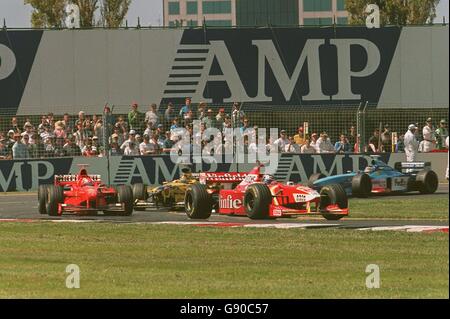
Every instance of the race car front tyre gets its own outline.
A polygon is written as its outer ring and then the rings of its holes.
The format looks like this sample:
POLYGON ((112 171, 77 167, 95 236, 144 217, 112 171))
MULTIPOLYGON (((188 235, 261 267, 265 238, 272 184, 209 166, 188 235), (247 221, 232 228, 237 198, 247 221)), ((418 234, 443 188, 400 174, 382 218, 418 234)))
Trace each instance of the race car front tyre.
POLYGON ((40 214, 47 214, 46 208, 46 204, 48 193, 48 185, 44 185, 46 184, 42 185, 39 185, 38 190, 38 210, 40 214))
POLYGON ((188 217, 192 219, 206 219, 210 217, 212 210, 212 200, 211 196, 207 191, 206 185, 197 183, 192 185, 186 190, 185 197, 185 211, 188 217))
POLYGON ((363 173, 362 174, 358 174, 353 177, 352 180, 352 195, 357 197, 364 198, 368 197, 371 193, 372 189, 372 184, 371 179, 368 174, 363 173))
POLYGON ((64 196, 63 187, 58 185, 59 186, 53 185, 49 185, 47 189, 47 193, 46 210, 47 214, 51 216, 58 216, 58 204, 63 203, 64 199, 64 196))
POLYGON ((265 219, 269 218, 269 208, 272 201, 272 195, 267 185, 263 184, 251 184, 247 189, 244 196, 244 205, 247 216, 252 219, 265 219))
POLYGON ((416 184, 418 184, 418 189, 420 193, 425 194, 431 194, 435 192, 437 190, 439 181, 437 175, 434 171, 425 169, 417 173, 416 178, 416 184))
POLYGON ((145 184, 141 183, 137 183, 132 186, 133 197, 134 201, 139 200, 145 200, 148 198, 147 193, 147 188, 145 184))
POLYGON ((314 182, 319 179, 326 177, 324 174, 320 173, 317 173, 313 174, 309 177, 307 185, 308 187, 313 188, 314 186, 314 182))
POLYGON ((327 206, 332 205, 337 205, 339 208, 344 209, 348 208, 348 198, 344 189, 341 185, 337 184, 331 184, 323 187, 320 192, 321 197, 319 207, 321 211, 325 210, 327 206))
POLYGON ((128 185, 119 185, 121 186, 117 186, 117 196, 118 202, 124 204, 124 211, 120 213, 120 215, 127 216, 128 216, 132 215, 133 209, 133 192, 130 186, 128 185))

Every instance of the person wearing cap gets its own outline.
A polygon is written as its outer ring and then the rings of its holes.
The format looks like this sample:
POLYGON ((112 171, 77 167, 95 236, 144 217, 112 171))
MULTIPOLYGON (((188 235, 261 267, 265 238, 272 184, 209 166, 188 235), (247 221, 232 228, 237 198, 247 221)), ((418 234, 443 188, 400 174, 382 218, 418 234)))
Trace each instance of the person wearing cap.
POLYGON ((404 140, 404 144, 406 159, 409 163, 415 161, 418 150, 419 143, 415 135, 416 129, 417 131, 417 127, 415 124, 411 124, 408 126, 408 130, 405 134, 404 140))
POLYGON ((323 132, 317 141, 317 148, 319 149, 319 153, 335 153, 335 149, 331 141, 326 132, 323 132))
POLYGON ((315 153, 320 153, 320 150, 318 146, 318 134, 315 132, 314 131, 311 135, 311 139, 310 146, 311 146, 315 149, 315 153))
POLYGON ((6 145, 10 147, 10 149, 15 142, 14 136, 15 132, 13 130, 9 130, 7 134, 7 136, 6 145))
POLYGON ((23 143, 22 142, 22 138, 20 134, 15 132, 14 137, 15 142, 12 148, 13 159, 23 159, 30 158, 28 147, 23 143))
POLYGON ((284 129, 280 131, 280 136, 274 143, 280 153, 285 152, 287 144, 288 146, 289 144, 289 138, 288 140, 286 129, 285 131, 284 129))
POLYGON ((425 152, 431 152, 435 147, 436 141, 432 124, 432 120, 433 119, 429 118, 426 121, 426 125, 424 126, 422 131, 423 139, 423 144, 422 151, 425 152))
POLYGON ((126 147, 127 147, 130 142, 136 143, 136 131, 132 129, 129 131, 128 138, 128 139, 123 142, 120 148, 124 151, 126 147))
POLYGON ((136 144, 134 141, 130 141, 127 145, 124 150, 124 155, 129 156, 138 156, 140 155, 138 146, 137 148, 136 145, 136 144))
POLYGON ((439 124, 439 128, 437 128, 435 132, 436 142, 436 148, 440 150, 446 150, 445 141, 448 135, 447 122, 445 119, 441 119, 440 123, 439 124))
POLYGON ((299 126, 297 130, 297 134, 296 134, 293 136, 295 143, 299 145, 300 149, 301 147, 301 146, 305 144, 305 141, 304 130, 303 126, 299 126))
POLYGON ((130 129, 135 130, 139 130, 141 129, 142 113, 138 111, 138 104, 135 102, 133 102, 131 108, 131 110, 128 114, 128 122, 130 129))

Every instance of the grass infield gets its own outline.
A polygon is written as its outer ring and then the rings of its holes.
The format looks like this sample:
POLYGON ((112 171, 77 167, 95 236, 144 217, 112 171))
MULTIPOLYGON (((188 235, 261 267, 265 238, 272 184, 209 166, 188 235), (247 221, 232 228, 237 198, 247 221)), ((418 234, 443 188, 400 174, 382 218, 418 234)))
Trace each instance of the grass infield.
POLYGON ((367 199, 349 198, 349 205, 350 213, 348 218, 377 218, 400 219, 424 219, 449 220, 449 199, 448 194, 438 194, 430 196, 425 196, 417 194, 409 194, 400 196, 386 196, 382 199, 375 196, 367 199))
POLYGON ((203 298, 449 298, 449 234, 436 233, 427 234, 385 231, 378 232, 350 230, 316 229, 269 229, 223 228, 167 225, 90 223, 86 224, 59 224, 43 222, 39 223, 0 223, 0 298, 7 298, 203 298), (76 264, 80 267, 81 287, 77 289, 68 289, 65 285, 67 275, 65 271, 67 264, 76 264), (377 289, 367 289, 365 283, 367 274, 365 270, 368 264, 376 264, 380 267, 381 287, 377 289))

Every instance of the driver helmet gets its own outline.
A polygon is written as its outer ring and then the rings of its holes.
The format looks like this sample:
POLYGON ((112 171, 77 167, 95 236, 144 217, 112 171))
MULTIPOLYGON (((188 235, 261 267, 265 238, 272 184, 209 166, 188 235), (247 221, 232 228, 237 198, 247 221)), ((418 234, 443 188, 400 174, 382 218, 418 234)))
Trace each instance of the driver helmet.
POLYGON ((270 184, 275 181, 275 180, 274 176, 267 174, 265 174, 262 179, 262 182, 266 184, 270 184))
POLYGON ((92 180, 91 179, 87 177, 83 177, 81 181, 81 185, 84 186, 93 186, 92 180))
POLYGON ((364 173, 370 173, 374 171, 375 169, 375 167, 373 166, 368 166, 364 169, 364 173))

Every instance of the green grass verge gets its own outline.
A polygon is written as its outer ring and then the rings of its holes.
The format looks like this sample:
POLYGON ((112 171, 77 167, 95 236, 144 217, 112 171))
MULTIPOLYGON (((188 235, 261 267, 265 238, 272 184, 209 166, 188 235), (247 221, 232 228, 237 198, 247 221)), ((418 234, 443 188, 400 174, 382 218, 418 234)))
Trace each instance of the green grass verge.
POLYGON ((449 259, 448 234, 424 234, 400 232, 379 232, 324 229, 320 230, 227 228, 163 225, 106 224, 1 223, 0 228, 0 298, 44 298, 54 297, 69 298, 91 297, 104 298, 322 298, 449 298, 449 259), (368 264, 378 264, 381 272, 381 289, 368 289, 365 285, 366 276, 365 269, 368 264), (81 270, 81 289, 67 289, 65 285, 67 264, 78 264, 81 270))
POLYGON ((372 197, 367 199, 351 198, 349 204, 350 213, 348 218, 379 218, 402 219, 426 219, 449 220, 449 199, 448 194, 430 196, 413 195, 403 196, 391 196, 381 199, 376 197, 372 197))

